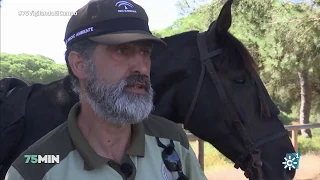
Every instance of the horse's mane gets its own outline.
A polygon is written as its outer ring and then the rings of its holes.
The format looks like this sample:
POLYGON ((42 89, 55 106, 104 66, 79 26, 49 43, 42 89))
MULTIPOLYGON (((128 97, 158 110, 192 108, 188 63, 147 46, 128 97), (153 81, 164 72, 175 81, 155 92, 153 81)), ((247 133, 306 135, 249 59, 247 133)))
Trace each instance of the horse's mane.
POLYGON ((225 41, 228 47, 229 45, 231 48, 235 48, 238 51, 242 58, 241 59, 243 60, 244 66, 246 69, 246 70, 250 72, 252 69, 257 70, 257 66, 258 67, 256 63, 251 55, 248 50, 241 41, 236 38, 235 36, 228 32, 224 38, 225 41))
POLYGON ((192 38, 197 35, 198 31, 194 31, 196 30, 192 31, 188 31, 177 34, 175 34, 171 36, 169 36, 162 38, 160 38, 168 44, 183 45, 191 39, 189 38, 192 38))

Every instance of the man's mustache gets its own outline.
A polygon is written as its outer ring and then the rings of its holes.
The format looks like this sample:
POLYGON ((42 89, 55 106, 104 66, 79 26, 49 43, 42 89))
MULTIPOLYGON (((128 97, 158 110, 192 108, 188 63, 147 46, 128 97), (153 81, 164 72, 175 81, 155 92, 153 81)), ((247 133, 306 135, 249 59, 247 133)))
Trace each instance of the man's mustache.
POLYGON ((144 85, 146 91, 149 91, 151 87, 151 83, 149 77, 144 75, 136 74, 138 75, 132 75, 126 78, 125 79, 125 87, 132 86, 133 86, 137 83, 143 84, 143 87, 144 85))

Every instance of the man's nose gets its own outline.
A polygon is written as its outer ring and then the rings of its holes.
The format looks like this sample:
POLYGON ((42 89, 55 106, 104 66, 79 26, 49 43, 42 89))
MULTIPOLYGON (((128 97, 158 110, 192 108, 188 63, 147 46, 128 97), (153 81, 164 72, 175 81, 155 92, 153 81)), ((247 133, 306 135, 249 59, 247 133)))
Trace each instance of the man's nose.
POLYGON ((150 59, 144 56, 140 53, 137 53, 132 57, 131 62, 131 72, 134 73, 138 73, 140 74, 149 76, 150 70, 150 66, 151 64, 150 59))

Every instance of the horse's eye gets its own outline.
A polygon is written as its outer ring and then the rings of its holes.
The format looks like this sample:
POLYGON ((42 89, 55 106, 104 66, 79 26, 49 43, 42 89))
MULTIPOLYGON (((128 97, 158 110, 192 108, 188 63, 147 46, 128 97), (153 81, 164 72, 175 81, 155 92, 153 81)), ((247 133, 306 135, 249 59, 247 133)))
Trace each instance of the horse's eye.
POLYGON ((243 76, 239 77, 236 77, 233 81, 235 84, 240 85, 245 85, 246 83, 245 77, 243 76))

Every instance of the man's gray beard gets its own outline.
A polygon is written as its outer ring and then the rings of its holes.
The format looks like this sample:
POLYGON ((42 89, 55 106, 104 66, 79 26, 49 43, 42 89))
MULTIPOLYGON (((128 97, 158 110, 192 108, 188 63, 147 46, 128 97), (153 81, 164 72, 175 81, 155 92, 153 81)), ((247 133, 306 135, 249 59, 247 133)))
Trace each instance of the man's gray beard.
POLYGON ((90 105, 95 113, 102 119, 115 124, 125 125, 126 124, 135 124, 140 122, 147 118, 151 112, 153 108, 153 97, 154 93, 151 84, 150 80, 147 76, 139 75, 133 75, 122 80, 117 83, 106 83, 102 81, 96 77, 95 72, 91 72, 89 76, 86 84, 86 88, 87 100, 90 105), (135 83, 142 83, 146 85, 146 92, 142 94, 128 92, 124 90, 128 85, 134 84, 135 83))

